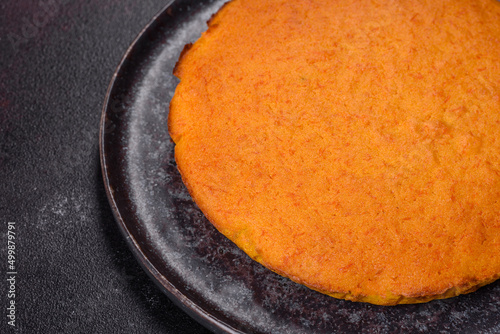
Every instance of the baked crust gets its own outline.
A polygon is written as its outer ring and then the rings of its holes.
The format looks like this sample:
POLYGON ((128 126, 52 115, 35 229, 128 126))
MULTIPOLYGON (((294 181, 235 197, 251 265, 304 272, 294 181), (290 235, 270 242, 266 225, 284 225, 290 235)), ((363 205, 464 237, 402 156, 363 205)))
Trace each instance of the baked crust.
POLYGON ((498 0, 390 1, 365 1, 233 0, 212 17, 202 38, 184 50, 173 73, 181 79, 171 103, 168 124, 180 173, 194 200, 214 226, 259 263, 284 276, 333 297, 382 305, 425 302, 471 292, 499 278, 500 270, 500 6, 498 0))

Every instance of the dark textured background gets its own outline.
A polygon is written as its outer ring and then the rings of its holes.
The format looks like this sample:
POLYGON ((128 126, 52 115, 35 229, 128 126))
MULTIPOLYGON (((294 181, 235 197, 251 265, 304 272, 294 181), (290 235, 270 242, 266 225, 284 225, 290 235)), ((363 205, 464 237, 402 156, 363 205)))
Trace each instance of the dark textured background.
POLYGON ((1 312, 0 333, 16 332, 21 333, 204 333, 208 332, 177 308, 160 291, 135 261, 115 223, 105 195, 99 164, 98 134, 101 109, 109 81, 122 56, 137 34, 167 2, 162 0, 133 1, 129 0, 86 1, 72 0, 13 0, 0 2, 0 271, 0 300, 1 312), (7 286, 6 282, 7 248, 6 226, 8 221, 16 223, 16 331, 7 326, 7 286))

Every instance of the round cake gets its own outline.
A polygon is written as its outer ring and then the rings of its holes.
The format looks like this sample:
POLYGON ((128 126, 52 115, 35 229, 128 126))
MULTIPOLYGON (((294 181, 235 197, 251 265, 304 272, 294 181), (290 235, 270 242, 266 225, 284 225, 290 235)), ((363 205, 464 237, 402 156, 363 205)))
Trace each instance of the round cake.
POLYGON ((400 0, 379 1, 343 0, 316 1, 292 0, 232 0, 214 15, 199 40, 184 49, 173 73, 181 79, 170 105, 168 127, 175 146, 176 161, 184 182, 195 202, 214 226, 251 257, 273 271, 332 297, 383 305, 424 302, 470 292, 500 277, 500 2, 496 0, 452 0, 434 1, 400 0))

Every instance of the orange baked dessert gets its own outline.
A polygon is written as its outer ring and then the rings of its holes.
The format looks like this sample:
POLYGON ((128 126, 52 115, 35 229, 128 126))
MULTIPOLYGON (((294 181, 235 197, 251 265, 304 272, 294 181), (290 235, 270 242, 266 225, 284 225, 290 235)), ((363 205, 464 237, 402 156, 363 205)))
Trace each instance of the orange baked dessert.
POLYGON ((175 154, 180 174, 195 201, 214 226, 254 259, 276 272, 333 297, 384 305, 421 302, 468 293, 500 277, 500 3, 496 0, 390 1, 332 0, 328 1, 278 0, 235 0, 227 4, 209 21, 209 29, 191 46, 184 49, 174 73, 181 79, 170 106, 169 131, 176 145, 175 154))

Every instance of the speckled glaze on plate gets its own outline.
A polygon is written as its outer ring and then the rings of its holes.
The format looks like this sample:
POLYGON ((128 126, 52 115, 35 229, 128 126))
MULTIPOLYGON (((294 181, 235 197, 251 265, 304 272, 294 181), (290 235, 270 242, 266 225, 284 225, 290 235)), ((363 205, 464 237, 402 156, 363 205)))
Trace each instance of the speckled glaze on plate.
POLYGON ((110 204, 120 227, 130 247, 144 268, 163 291, 191 316, 216 333, 416 333, 421 332, 444 333, 500 333, 500 286, 497 282, 465 296, 422 304, 387 307, 337 300, 308 289, 270 271, 253 261, 214 228, 201 213, 190 197, 177 170, 174 158, 174 146, 167 132, 168 106, 178 81, 171 73, 184 45, 195 41, 206 27, 206 21, 226 1, 216 0, 191 1, 181 0, 169 5, 153 19, 129 48, 111 81, 102 114, 100 140, 102 170, 110 204))

